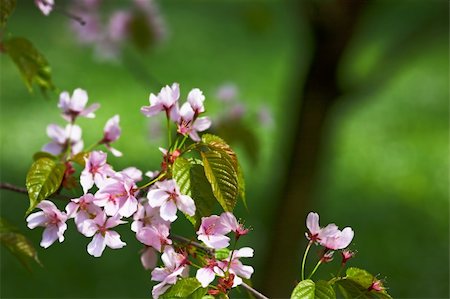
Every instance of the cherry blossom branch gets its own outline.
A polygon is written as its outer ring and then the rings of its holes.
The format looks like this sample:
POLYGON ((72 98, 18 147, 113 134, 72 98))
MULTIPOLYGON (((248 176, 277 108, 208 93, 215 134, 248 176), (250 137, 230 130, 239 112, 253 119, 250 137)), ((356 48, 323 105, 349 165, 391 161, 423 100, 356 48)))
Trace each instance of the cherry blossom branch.
MULTIPOLYGON (((214 255, 214 250, 210 248, 206 247, 199 243, 191 240, 182 236, 176 235, 171 234, 170 237, 174 240, 181 242, 187 243, 195 247, 206 251, 214 255)), ((15 192, 24 194, 28 194, 27 189, 22 187, 17 186, 9 183, 4 182, 0 182, 0 189, 3 189, 15 192)), ((239 286, 241 286, 249 292, 254 296, 259 299, 269 299, 261 293, 244 282, 239 286)), ((70 197, 62 194, 52 194, 49 198, 66 200, 70 200, 70 197)))
POLYGON ((242 282, 240 286, 241 286, 249 292, 254 296, 259 299, 270 299, 264 295, 244 282, 242 282))
MULTIPOLYGON (((26 188, 24 188, 8 183, 4 182, 0 182, 0 189, 3 189, 12 191, 28 195, 28 192, 26 188)), ((49 197, 49 198, 63 200, 69 200, 72 199, 68 196, 61 194, 54 194, 49 197)))

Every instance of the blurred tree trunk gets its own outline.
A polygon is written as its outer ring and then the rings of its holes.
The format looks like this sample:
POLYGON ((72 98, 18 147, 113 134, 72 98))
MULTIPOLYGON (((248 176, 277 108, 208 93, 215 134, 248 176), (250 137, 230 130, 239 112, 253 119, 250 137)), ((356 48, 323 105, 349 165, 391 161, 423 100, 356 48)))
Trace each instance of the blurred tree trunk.
POLYGON ((338 84, 337 71, 342 55, 350 41, 357 19, 360 14, 365 3, 363 0, 334 0, 328 1, 312 0, 302 3, 300 14, 305 17, 306 13, 312 32, 314 49, 304 85, 297 84, 298 90, 293 93, 299 97, 293 99, 301 102, 301 110, 294 131, 292 152, 287 160, 288 164, 288 171, 283 192, 279 197, 280 202, 270 247, 269 256, 264 273, 265 279, 262 289, 270 297, 288 297, 294 286, 296 281, 300 279, 302 249, 300 245, 301 241, 304 237, 305 227, 304 223, 311 199, 320 150, 324 125, 331 107, 341 94, 338 84))

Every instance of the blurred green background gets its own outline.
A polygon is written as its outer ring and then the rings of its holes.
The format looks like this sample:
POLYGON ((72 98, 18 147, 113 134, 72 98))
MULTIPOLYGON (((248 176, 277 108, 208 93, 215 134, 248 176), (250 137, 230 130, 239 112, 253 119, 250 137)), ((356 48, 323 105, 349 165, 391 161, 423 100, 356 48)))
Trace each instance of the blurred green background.
MULTIPOLYGON (((357 256, 349 265, 361 267, 386 279, 389 291, 395 298, 449 298, 448 107, 448 1, 379 1, 367 3, 356 25, 353 37, 339 64, 338 84, 347 90, 331 108, 322 133, 319 161, 308 208, 321 214, 321 224, 333 222, 342 227, 350 226, 356 231, 352 247, 358 250, 357 256)), ((207 114, 218 120, 226 104, 217 100, 216 89, 225 82, 233 82, 239 89, 239 101, 247 108, 242 120, 258 137, 258 162, 254 165, 242 144, 235 145, 246 176, 248 212, 240 205, 235 213, 254 229, 241 243, 255 248, 255 258, 245 261, 256 269, 252 279, 255 286, 279 297, 288 296, 299 277, 285 277, 293 287, 281 293, 265 289, 265 267, 270 254, 274 223, 282 216, 276 213, 283 197, 283 183, 290 167, 287 163, 300 105, 293 94, 305 83, 299 74, 306 73, 314 48, 307 18, 296 3, 269 1, 160 1, 160 10, 169 32, 167 40, 144 54, 128 49, 128 58, 114 63, 96 61, 90 48, 80 46, 69 29, 67 17, 55 12, 45 18, 32 4, 20 0, 3 36, 26 36, 48 59, 58 91, 80 87, 88 91, 90 103, 97 102, 102 104, 94 120, 80 119, 86 146, 100 138, 105 121, 115 114, 120 114, 123 133, 115 147, 125 153, 123 158, 109 157, 116 170, 132 165, 145 171, 158 169, 161 157, 157 147, 165 144, 165 139, 153 136, 151 126, 157 126, 139 113, 140 106, 148 105, 148 94, 159 92, 160 84, 179 82, 183 99, 191 88, 197 87, 205 91, 207 114), (272 111, 273 126, 262 125, 255 117, 262 106, 272 111), (158 81, 147 80, 146 72, 158 81)), ((144 271, 139 260, 140 244, 126 225, 118 229, 127 245, 123 250, 106 249, 101 259, 92 257, 85 251, 89 240, 77 232, 70 221, 63 244, 56 243, 46 250, 39 247, 42 229, 29 230, 23 217, 29 203, 25 196, 1 189, 1 215, 19 227, 36 245, 44 267, 34 266, 30 273, 7 251, 1 250, 0 298, 55 297, 114 298, 149 297, 152 285, 149 272, 144 271)), ((23 186, 34 153, 49 141, 44 130, 49 123, 63 124, 56 107, 59 92, 51 93, 47 99, 37 91, 28 93, 15 66, 6 55, 1 55, 1 140, 1 181, 23 186)), ((186 221, 182 221, 173 228, 177 233, 189 235, 195 233, 186 221)), ((318 275, 324 278, 337 269, 339 260, 323 267, 318 275)), ((304 218, 290 219, 292 226, 304 228, 304 218)), ((291 236, 293 244, 305 244, 304 235, 291 236)), ((291 266, 299 273, 301 252, 291 266)), ((109 5, 128 6, 124 0, 109 5)), ((281 277, 286 269, 277 269, 281 277)))

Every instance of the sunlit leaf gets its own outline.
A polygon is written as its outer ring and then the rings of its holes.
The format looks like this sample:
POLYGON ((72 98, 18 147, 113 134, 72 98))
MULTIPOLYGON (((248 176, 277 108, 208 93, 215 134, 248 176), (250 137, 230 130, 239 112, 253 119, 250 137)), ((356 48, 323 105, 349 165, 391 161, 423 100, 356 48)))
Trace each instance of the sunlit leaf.
POLYGON ((17 66, 26 85, 29 91, 33 92, 33 83, 36 83, 40 88, 42 92, 55 89, 51 79, 51 69, 46 59, 33 45, 29 40, 21 37, 14 37, 4 41, 4 47, 5 51, 11 58, 17 66))
POLYGON ((30 262, 34 261, 39 264, 41 264, 37 256, 37 252, 32 244, 25 236, 21 234, 17 228, 2 218, 0 218, 0 240, 1 244, 13 254, 26 268, 30 270, 31 268, 30 262))
POLYGON ((61 184, 64 174, 66 166, 62 163, 46 157, 42 157, 33 163, 28 172, 26 179, 26 185, 29 197, 30 203, 29 209, 27 210, 27 214, 33 210, 39 202, 47 198, 57 191, 61 184))
POLYGON ((224 151, 207 149, 206 151, 200 151, 204 167, 206 176, 211 185, 214 196, 225 211, 232 211, 235 206, 239 192, 237 174, 233 164, 233 162, 229 155, 224 151))
POLYGON ((33 156, 33 160, 35 161, 41 158, 45 158, 43 157, 49 158, 55 160, 56 160, 56 156, 53 155, 47 152, 36 152, 33 156))
POLYGON ((183 157, 179 157, 174 162, 172 171, 173 177, 177 183, 182 194, 188 195, 194 200, 196 207, 196 213, 194 217, 186 216, 196 228, 200 223, 201 217, 210 216, 215 203, 215 198, 208 180, 207 179, 202 165, 197 163, 194 161, 189 161, 183 157))
POLYGON ((238 180, 239 194, 240 198, 242 199, 245 206, 247 207, 245 193, 245 182, 243 172, 238 160, 237 156, 233 149, 221 138, 217 136, 210 134, 202 134, 202 142, 210 148, 217 150, 221 150, 228 154, 232 161, 233 161, 233 165, 236 171, 238 180))
POLYGON ((333 299, 337 297, 333 288, 327 281, 320 280, 315 283, 315 290, 314 295, 315 293, 315 299, 333 299))
POLYGON ((347 276, 343 278, 345 279, 338 280, 334 283, 338 286, 338 289, 344 299, 357 298, 355 297, 364 299, 373 298, 389 299, 392 297, 384 290, 380 291, 368 290, 372 283, 376 278, 371 274, 364 270, 356 268, 349 268, 346 272, 347 276))
POLYGON ((291 299, 314 299, 315 297, 314 290, 315 292, 315 283, 311 280, 307 279, 309 280, 304 280, 299 283, 294 289, 291 295, 291 299))
POLYGON ((8 19, 14 10, 16 5, 16 0, 0 0, 0 27, 3 28, 4 28, 8 20, 8 19))
POLYGON ((179 280, 162 295, 158 297, 162 299, 177 298, 190 298, 193 293, 198 289, 202 287, 200 283, 197 279, 193 277, 188 277, 190 278, 183 278, 179 280))

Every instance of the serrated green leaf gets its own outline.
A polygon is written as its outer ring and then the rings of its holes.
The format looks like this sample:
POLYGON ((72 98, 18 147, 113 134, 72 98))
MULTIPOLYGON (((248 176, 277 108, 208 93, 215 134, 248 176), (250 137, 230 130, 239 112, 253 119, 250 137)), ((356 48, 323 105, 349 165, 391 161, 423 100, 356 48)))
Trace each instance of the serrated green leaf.
POLYGON ((39 202, 47 198, 57 191, 61 184, 64 174, 66 166, 62 163, 46 157, 44 157, 35 161, 29 169, 26 179, 26 186, 30 201, 30 206, 26 213, 29 214, 36 206, 39 202))
POLYGON ((221 150, 227 153, 230 157, 233 162, 233 165, 237 171, 238 163, 238 161, 237 156, 230 146, 221 138, 215 135, 211 134, 203 134, 202 137, 202 142, 209 146, 211 148, 221 150))
POLYGON ((32 244, 25 236, 21 234, 17 228, 4 219, 0 217, 0 241, 2 245, 7 249, 29 270, 31 270, 30 261, 34 261, 41 265, 37 255, 37 252, 32 244))
POLYGON ((3 28, 4 28, 8 20, 8 19, 14 10, 16 5, 16 0, 1 0, 0 3, 0 27, 3 28))
POLYGON ((237 175, 239 190, 239 196, 241 199, 246 209, 248 209, 247 205, 245 192, 246 188, 244 176, 243 171, 240 165, 241 164, 238 164, 237 171, 237 175))
POLYGON ((55 160, 56 160, 57 157, 47 152, 36 152, 33 156, 33 161, 35 161, 41 158, 49 158, 55 160))
POLYGON ((189 297, 189 298, 194 299, 200 299, 204 298, 205 295, 207 291, 207 288, 203 288, 201 287, 199 288, 192 293, 189 297))
POLYGON ((36 83, 40 88, 43 93, 49 90, 54 90, 54 86, 51 79, 51 72, 49 64, 45 58, 33 45, 29 40, 19 37, 13 37, 4 42, 4 46, 5 50, 17 66, 26 85, 29 91, 33 92, 33 83, 36 83))
POLYGON ((243 172, 239 162, 236 154, 232 148, 221 138, 215 135, 209 134, 202 134, 202 142, 212 149, 216 150, 220 150, 228 154, 232 161, 237 174, 239 191, 239 196, 242 200, 246 209, 247 207, 245 192, 245 182, 243 172))
POLYGON ((315 299, 334 299, 337 297, 333 288, 327 281, 320 280, 315 283, 315 290, 314 295, 315 293, 315 299))
POLYGON ((365 270, 353 267, 351 267, 346 270, 346 278, 354 281, 358 283, 363 287, 367 289, 368 288, 369 288, 372 283, 374 279, 374 276, 365 270))
POLYGON ((376 279, 373 275, 366 271, 362 269, 356 268, 349 268, 346 272, 346 276, 344 279, 338 280, 334 283, 338 286, 338 290, 345 299, 355 298, 356 297, 364 299, 372 298, 385 299, 390 299, 391 297, 385 290, 379 291, 373 290, 369 291, 369 288, 374 280, 376 279))
POLYGON ((197 289, 201 288, 201 284, 200 283, 196 278, 191 277, 187 278, 184 278, 180 279, 163 294, 158 297, 162 299, 177 298, 187 298, 191 296, 197 289))
POLYGON ((209 150, 200 152, 204 166, 206 176, 211 186, 214 196, 225 211, 233 211, 237 200, 239 190, 237 174, 232 161, 228 154, 223 151, 217 149, 213 150, 209 150))
POLYGON ((311 280, 307 279, 309 280, 304 280, 299 283, 294 289, 291 295, 291 299, 314 299, 315 295, 314 296, 315 288, 315 283, 311 280))
POLYGON ((182 194, 188 195, 194 200, 196 207, 196 213, 194 217, 186 215, 190 222, 197 228, 200 224, 201 217, 209 216, 212 212, 215 202, 215 198, 209 182, 206 177, 204 169, 202 165, 195 162, 195 160, 190 161, 182 157, 178 157, 174 162, 172 170, 172 174, 179 187, 182 194))

